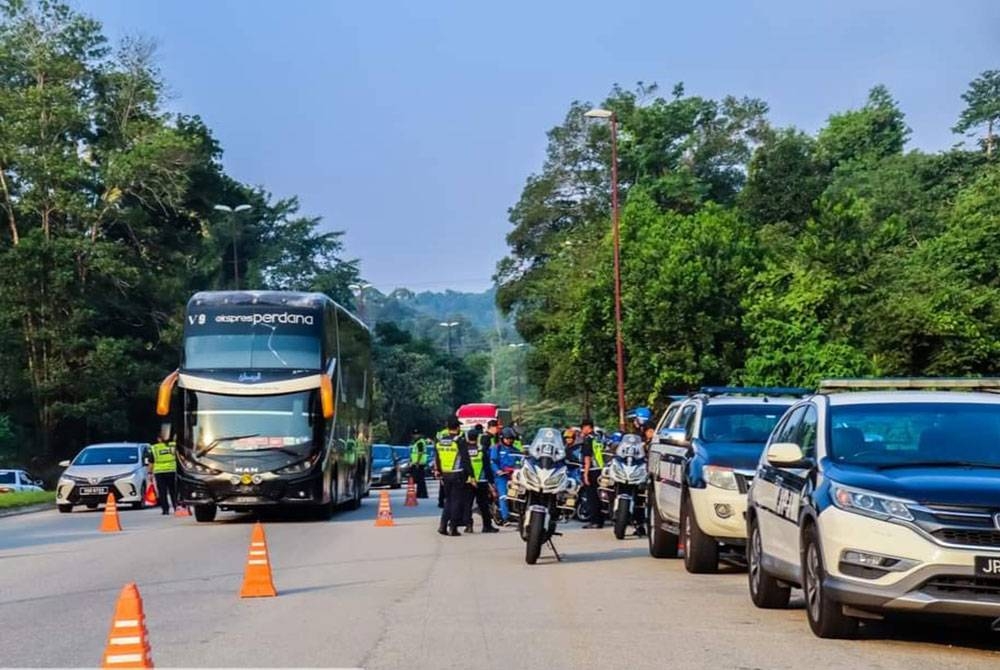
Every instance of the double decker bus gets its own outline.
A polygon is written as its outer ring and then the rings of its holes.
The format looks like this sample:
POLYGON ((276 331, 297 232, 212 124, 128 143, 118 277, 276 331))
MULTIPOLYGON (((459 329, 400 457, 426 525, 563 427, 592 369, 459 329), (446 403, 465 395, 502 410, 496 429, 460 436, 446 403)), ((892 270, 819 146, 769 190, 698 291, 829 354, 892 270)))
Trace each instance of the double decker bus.
POLYGON ((310 509, 323 519, 328 518, 339 504, 354 509, 368 493, 370 477, 370 429, 372 405, 371 336, 367 326, 324 294, 262 291, 197 292, 186 307, 181 365, 162 382, 157 399, 157 414, 169 418, 176 442, 178 499, 191 507, 198 522, 213 521, 218 510, 248 511, 274 507, 310 509))

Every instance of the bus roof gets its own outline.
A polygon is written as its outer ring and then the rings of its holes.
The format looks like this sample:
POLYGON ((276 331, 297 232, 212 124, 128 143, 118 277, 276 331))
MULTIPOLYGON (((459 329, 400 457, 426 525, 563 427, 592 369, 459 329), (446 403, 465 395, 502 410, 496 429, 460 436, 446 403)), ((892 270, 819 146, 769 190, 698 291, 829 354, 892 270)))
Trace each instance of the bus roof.
POLYGON ((460 406, 456 412, 456 417, 460 419, 467 418, 492 418, 497 416, 498 408, 497 404, 483 403, 473 403, 460 406))
POLYGON ((366 330, 370 330, 367 325, 349 310, 332 300, 327 294, 320 292, 280 291, 253 290, 244 290, 240 291, 201 291, 194 294, 188 301, 188 310, 193 306, 215 306, 228 305, 251 306, 257 305, 270 306, 285 306, 303 308, 319 308, 328 303, 335 305, 341 313, 348 316, 360 326, 366 330))

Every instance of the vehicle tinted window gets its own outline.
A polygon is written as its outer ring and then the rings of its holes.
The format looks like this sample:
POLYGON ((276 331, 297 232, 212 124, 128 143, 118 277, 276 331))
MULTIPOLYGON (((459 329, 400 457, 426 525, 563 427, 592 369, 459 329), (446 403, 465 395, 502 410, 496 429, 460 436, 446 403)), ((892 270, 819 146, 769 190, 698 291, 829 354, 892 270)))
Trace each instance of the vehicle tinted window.
POLYGON ((804 412, 800 426, 798 442, 802 451, 805 456, 810 457, 815 456, 816 443, 818 428, 818 418, 817 411, 814 405, 808 404, 804 412))
POLYGON ((15 484, 15 472, 0 472, 0 484, 15 484))
POLYGON ((805 412, 805 407, 798 407, 790 413, 774 435, 773 443, 791 442, 795 442, 797 438, 801 422, 805 412))
POLYGON ((372 454, 373 458, 381 460, 391 460, 392 456, 392 451, 390 447, 384 446, 374 446, 372 449, 372 454))
POLYGON ((189 369, 305 369, 314 370, 320 367, 320 339, 313 336, 276 334, 269 332, 247 334, 213 335, 188 337, 185 342, 185 367, 189 369))
POLYGON ((715 404, 709 403, 702 410, 700 438, 707 442, 758 443, 764 443, 785 410, 785 406, 768 403, 752 404, 715 404))
POLYGON ((831 434, 830 454, 834 461, 875 466, 904 464, 911 462, 967 462, 1000 466, 1000 405, 971 403, 947 403, 915 402, 836 406, 830 408, 831 434))
POLYGON ((73 465, 97 465, 120 464, 135 464, 139 462, 139 453, 137 448, 133 447, 102 447, 100 448, 88 448, 83 450, 76 458, 73 462, 73 465))

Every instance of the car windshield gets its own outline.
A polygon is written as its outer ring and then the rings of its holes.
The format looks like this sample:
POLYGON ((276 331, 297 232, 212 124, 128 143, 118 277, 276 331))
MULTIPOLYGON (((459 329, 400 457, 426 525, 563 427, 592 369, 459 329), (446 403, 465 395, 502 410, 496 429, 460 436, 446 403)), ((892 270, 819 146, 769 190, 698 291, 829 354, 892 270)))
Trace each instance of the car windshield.
POLYGON ((387 446, 373 446, 372 451, 372 455, 373 459, 388 461, 392 459, 392 449, 387 446))
POLYGON ((295 393, 260 396, 232 396, 193 391, 185 391, 183 438, 180 442, 185 446, 192 445, 198 454, 224 455, 281 450, 304 454, 312 445, 314 438, 314 416, 318 416, 318 390, 312 390, 295 393))
POLYGON ((831 406, 830 457, 837 462, 880 467, 913 464, 929 465, 976 464, 1000 468, 1000 404, 914 402, 831 406))
POLYGON ((11 471, 6 472, 0 472, 0 484, 12 484, 16 483, 15 478, 15 473, 11 471))
POLYGON ((763 403, 756 404, 743 403, 739 404, 706 404, 702 412, 700 438, 706 442, 726 442, 733 443, 764 444, 775 425, 787 408, 787 404, 763 403))
POLYGON ((72 464, 76 466, 107 465, 135 464, 139 463, 139 453, 137 447, 126 447, 92 447, 84 449, 76 458, 72 464))
POLYGON ((409 460, 410 447, 405 447, 400 446, 398 447, 393 447, 393 450, 397 458, 405 459, 409 460))

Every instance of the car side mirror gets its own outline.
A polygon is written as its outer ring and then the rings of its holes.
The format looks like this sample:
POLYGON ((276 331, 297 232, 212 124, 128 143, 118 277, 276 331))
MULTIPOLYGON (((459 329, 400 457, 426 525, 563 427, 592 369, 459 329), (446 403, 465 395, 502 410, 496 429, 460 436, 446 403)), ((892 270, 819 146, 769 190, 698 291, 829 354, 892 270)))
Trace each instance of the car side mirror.
POLYGON ((685 428, 675 427, 677 428, 669 428, 665 429, 660 432, 660 443, 675 446, 685 447, 689 446, 689 441, 687 437, 685 428))
POLYGON ((807 468, 812 466, 812 460, 805 457, 800 445, 793 443, 773 443, 767 449, 767 461, 770 465, 781 468, 789 468, 794 469, 807 468))
POLYGON ((70 466, 70 461, 68 460, 63 460, 58 463, 59 468, 60 467, 67 468, 70 466))

